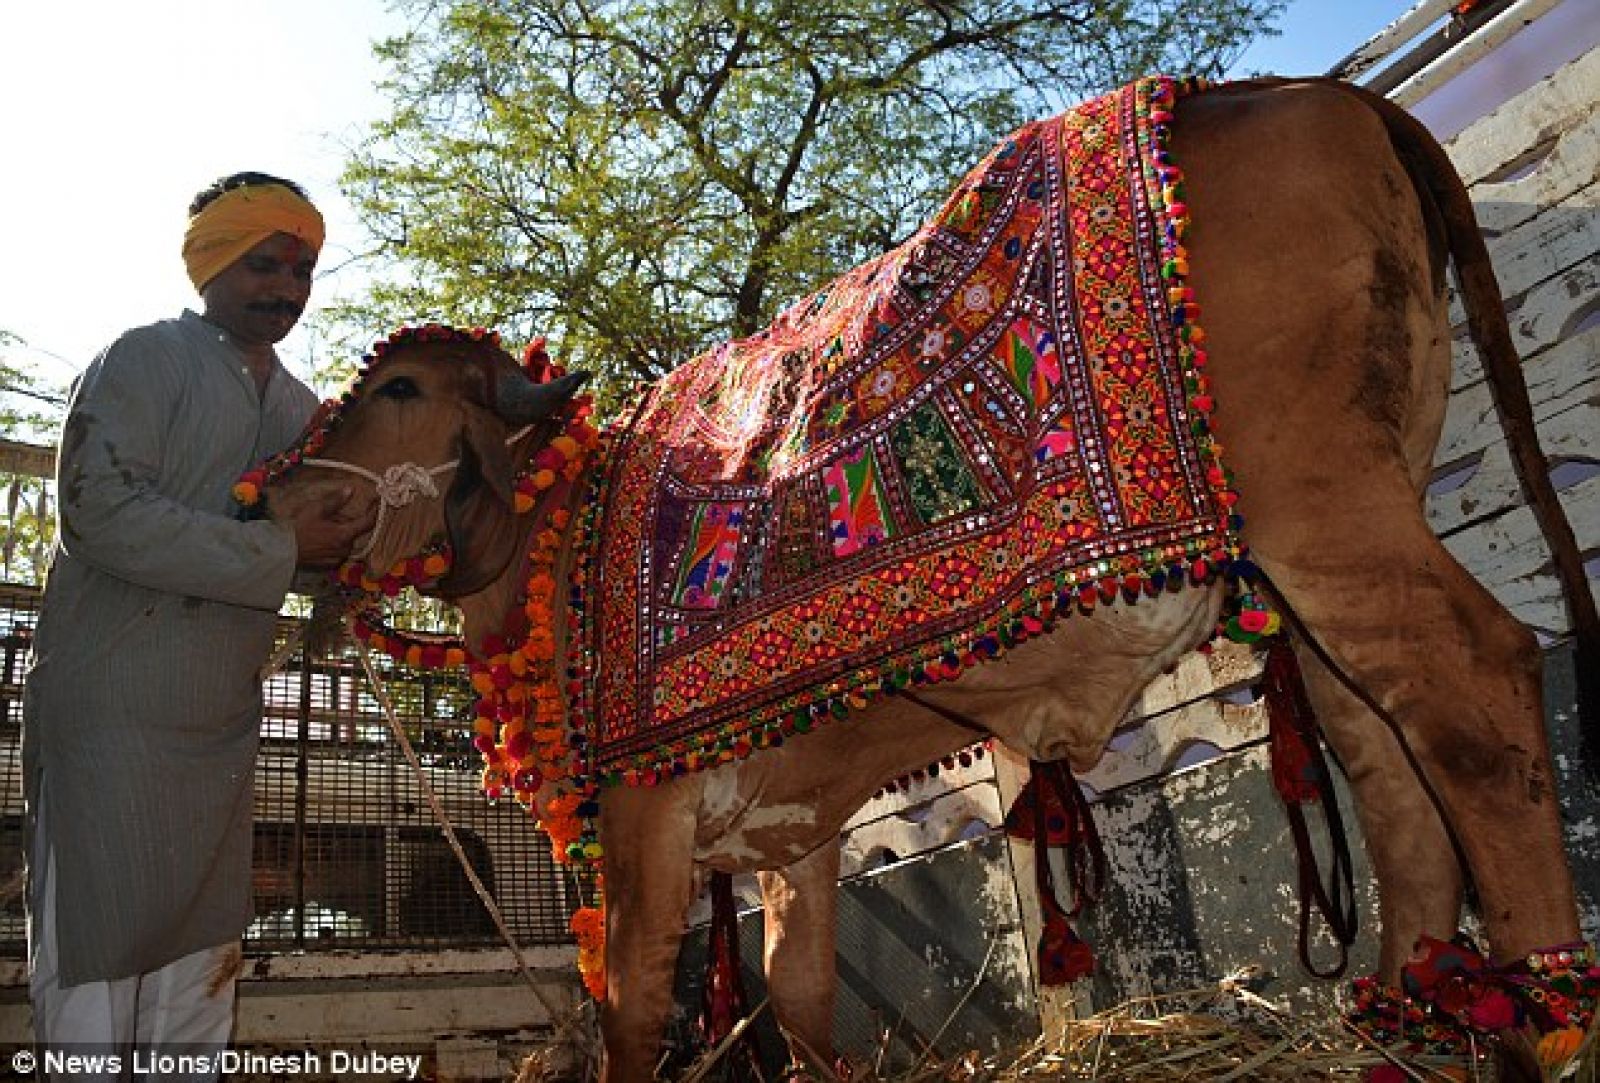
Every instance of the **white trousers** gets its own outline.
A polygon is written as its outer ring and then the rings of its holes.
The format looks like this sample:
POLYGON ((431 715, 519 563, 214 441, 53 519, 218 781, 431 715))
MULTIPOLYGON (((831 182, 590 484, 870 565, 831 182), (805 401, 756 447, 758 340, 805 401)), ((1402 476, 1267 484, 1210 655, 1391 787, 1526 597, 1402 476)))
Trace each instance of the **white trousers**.
POLYGON ((55 1080, 160 1078, 201 1081, 217 1079, 217 1070, 203 1070, 210 1053, 210 1064, 229 1041, 233 1023, 239 945, 232 943, 192 953, 152 972, 113 981, 94 981, 71 986, 59 985, 55 895, 56 871, 41 802, 32 849, 33 877, 28 926, 30 990, 40 1078, 55 1080))

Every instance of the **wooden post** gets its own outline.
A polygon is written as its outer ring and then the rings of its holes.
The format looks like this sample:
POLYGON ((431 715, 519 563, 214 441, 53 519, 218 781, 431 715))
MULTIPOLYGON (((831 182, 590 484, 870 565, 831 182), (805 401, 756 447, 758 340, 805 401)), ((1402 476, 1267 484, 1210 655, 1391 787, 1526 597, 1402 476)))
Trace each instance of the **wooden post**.
POLYGON ((0 472, 45 479, 53 478, 57 450, 51 446, 34 445, 8 439, 0 439, 0 472))
MULTIPOLYGON (((1034 871, 1035 852, 1033 843, 1008 837, 1007 842, 1033 982, 1041 1030, 1047 1041, 1053 1043, 1062 1039, 1067 1022, 1093 1014, 1088 979, 1067 986, 1045 987, 1040 985, 1036 950, 1043 928, 1043 920, 1034 871)), ((993 747, 993 761, 1002 809, 1008 811, 1030 778, 1030 761, 995 741, 993 747)), ((1070 883, 1058 853, 1050 854, 1058 885, 1070 883)))

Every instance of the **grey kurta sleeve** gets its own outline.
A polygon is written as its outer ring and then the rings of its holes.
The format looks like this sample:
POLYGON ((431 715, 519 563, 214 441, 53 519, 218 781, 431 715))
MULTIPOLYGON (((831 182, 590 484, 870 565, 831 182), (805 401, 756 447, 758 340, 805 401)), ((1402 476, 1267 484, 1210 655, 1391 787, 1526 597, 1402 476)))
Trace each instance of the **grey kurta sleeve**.
POLYGON ((149 589, 272 611, 280 607, 294 572, 296 549, 292 531, 270 521, 239 522, 222 513, 191 507, 169 495, 183 486, 183 448, 166 446, 175 430, 170 415, 184 403, 190 410, 208 407, 189 398, 206 390, 186 379, 183 362, 162 340, 147 336, 120 339, 87 369, 75 394, 63 435, 58 473, 62 546, 70 555, 107 573, 149 589))

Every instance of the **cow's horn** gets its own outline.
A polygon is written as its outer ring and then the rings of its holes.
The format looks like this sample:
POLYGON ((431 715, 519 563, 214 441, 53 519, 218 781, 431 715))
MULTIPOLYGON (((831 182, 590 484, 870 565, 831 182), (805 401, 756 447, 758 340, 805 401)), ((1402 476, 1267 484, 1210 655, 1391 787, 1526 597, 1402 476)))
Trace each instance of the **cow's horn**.
POLYGON ((503 421, 514 426, 533 424, 551 417, 568 402, 588 378, 587 372, 574 372, 546 383, 535 383, 520 369, 501 371, 496 382, 494 411, 503 421))

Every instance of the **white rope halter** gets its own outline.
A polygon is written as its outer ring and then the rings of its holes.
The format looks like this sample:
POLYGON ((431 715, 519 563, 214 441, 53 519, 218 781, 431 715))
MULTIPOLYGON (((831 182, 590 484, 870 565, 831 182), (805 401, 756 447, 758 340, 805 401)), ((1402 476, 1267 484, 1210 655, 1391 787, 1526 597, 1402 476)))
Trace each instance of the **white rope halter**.
POLYGON ((301 464, 348 472, 371 482, 380 502, 373 528, 359 552, 352 552, 351 559, 362 560, 372 552, 383 529, 389 509, 408 506, 419 496, 431 499, 439 497, 440 491, 434 479, 455 469, 461 460, 455 459, 431 468, 408 462, 387 467, 381 475, 355 464, 330 459, 306 458, 301 464))
MULTIPOLYGON (((360 552, 352 552, 350 559, 363 560, 373 551, 382 532, 389 509, 408 506, 419 497, 436 500, 441 494, 435 479, 456 469, 460 462, 459 458, 431 467, 406 462, 385 467, 381 475, 358 465, 338 460, 319 458, 306 458, 301 461, 302 466, 327 468, 353 474, 372 483, 380 503, 373 528, 360 552)), ((504 444, 509 447, 531 431, 535 426, 528 425, 507 437, 504 444)))

